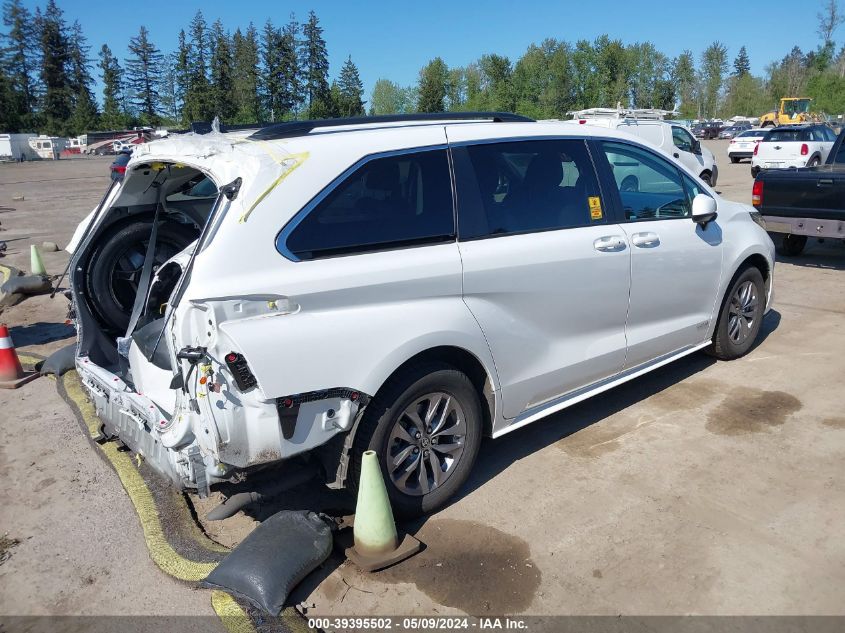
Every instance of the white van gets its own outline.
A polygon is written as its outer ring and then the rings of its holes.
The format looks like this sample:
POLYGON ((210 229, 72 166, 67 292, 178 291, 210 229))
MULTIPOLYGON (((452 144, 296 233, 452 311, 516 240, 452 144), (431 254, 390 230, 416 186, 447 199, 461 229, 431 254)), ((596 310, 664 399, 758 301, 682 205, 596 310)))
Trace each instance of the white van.
POLYGON ((657 118, 643 118, 659 111, 642 111, 649 113, 642 116, 631 116, 626 112, 619 112, 615 110, 591 109, 574 113, 577 117, 563 123, 575 125, 589 125, 605 127, 622 131, 632 134, 665 151, 695 173, 708 185, 715 186, 718 178, 718 170, 713 153, 702 145, 685 126, 673 121, 667 121, 657 118))

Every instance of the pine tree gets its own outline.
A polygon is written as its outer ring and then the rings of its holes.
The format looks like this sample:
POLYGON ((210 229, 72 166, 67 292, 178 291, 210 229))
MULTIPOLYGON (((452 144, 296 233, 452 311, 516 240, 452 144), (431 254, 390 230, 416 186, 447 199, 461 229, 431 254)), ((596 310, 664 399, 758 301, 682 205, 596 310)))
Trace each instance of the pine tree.
POLYGON ((733 63, 734 69, 734 75, 740 77, 750 74, 750 60, 745 46, 741 46, 738 54, 733 63))
POLYGON ((0 41, 5 42, 5 47, 1 48, 0 66, 5 68, 4 84, 9 106, 14 107, 15 119, 20 125, 31 124, 33 110, 37 102, 34 74, 38 64, 37 53, 39 46, 36 24, 30 11, 23 5, 21 0, 7 0, 3 6, 3 22, 9 32, 0 35, 0 41))
POLYGON ((326 43, 322 36, 323 30, 313 9, 309 14, 308 19, 303 26, 302 59, 302 65, 305 79, 304 86, 307 106, 311 117, 311 109, 316 106, 318 101, 323 101, 323 107, 330 99, 328 79, 329 65, 326 43))
POLYGON ((443 112, 445 108, 444 102, 447 92, 446 86, 448 70, 446 64, 440 57, 436 57, 420 71, 419 90, 417 109, 421 112, 443 112))
POLYGON ((2 65, 0 65, 0 129, 12 133, 20 131, 22 128, 20 113, 22 102, 22 94, 16 91, 13 86, 12 79, 6 73, 2 65))
POLYGON ((69 61, 73 107, 73 111, 70 121, 70 127, 78 134, 95 129, 98 123, 98 112, 91 88, 93 80, 90 70, 90 60, 89 55, 90 49, 84 36, 79 22, 75 21, 71 27, 69 45, 69 61))
POLYGON ((233 37, 234 92, 235 112, 234 121, 242 123, 252 123, 261 121, 261 110, 259 96, 259 51, 257 31, 251 22, 244 35, 238 28, 233 37))
POLYGON ((184 112, 183 116, 188 122, 197 121, 210 121, 214 115, 213 101, 208 77, 209 53, 209 36, 207 24, 201 11, 197 11, 190 25, 190 44, 188 50, 188 61, 187 66, 190 70, 189 85, 185 98, 184 112))
POLYGON ((184 29, 179 32, 177 49, 174 55, 174 67, 175 93, 174 95, 176 103, 177 119, 186 125, 190 123, 190 119, 187 115, 187 100, 191 85, 190 50, 184 29))
POLYGON ((61 11, 53 0, 48 0, 44 14, 36 13, 36 22, 40 35, 41 59, 41 82, 44 87, 44 93, 41 100, 45 131, 52 135, 66 135, 68 131, 68 120, 72 112, 71 81, 68 74, 69 50, 66 25, 61 11))
POLYGON ((231 37, 224 31, 222 23, 219 19, 212 26, 210 37, 211 45, 210 76, 211 80, 212 112, 224 122, 230 122, 236 112, 233 88, 234 87, 231 37))
POLYGON ((118 61, 108 46, 104 44, 100 52, 98 65, 103 86, 103 108, 101 118, 101 125, 104 129, 111 130, 123 129, 126 125, 126 116, 122 106, 123 96, 123 72, 118 61))
POLYGON ((289 22, 282 30, 279 45, 279 63, 280 105, 283 115, 295 117, 301 108, 303 98, 302 81, 302 70, 299 57, 299 43, 298 39, 300 27, 295 17, 292 13, 289 22))
POLYGON ((359 72, 350 55, 344 64, 342 68, 338 82, 338 87, 340 95, 340 101, 339 116, 358 116, 364 114, 363 87, 359 72))
POLYGON ((179 54, 177 53, 172 53, 165 56, 162 72, 160 88, 160 96, 161 110, 165 118, 171 123, 175 123, 181 120, 180 107, 181 106, 177 67, 179 54))
POLYGON ((157 125, 159 121, 160 96, 158 89, 161 82, 163 55, 149 39, 149 31, 142 25, 137 36, 130 39, 128 49, 131 56, 125 60, 127 72, 127 84, 131 91, 131 101, 144 122, 149 125, 157 125))
POLYGON ((277 117, 281 118, 283 113, 280 104, 280 94, 282 90, 280 74, 281 62, 281 34, 269 18, 263 27, 261 39, 261 54, 263 65, 263 81, 261 86, 266 109, 270 116, 270 121, 275 121, 277 117))

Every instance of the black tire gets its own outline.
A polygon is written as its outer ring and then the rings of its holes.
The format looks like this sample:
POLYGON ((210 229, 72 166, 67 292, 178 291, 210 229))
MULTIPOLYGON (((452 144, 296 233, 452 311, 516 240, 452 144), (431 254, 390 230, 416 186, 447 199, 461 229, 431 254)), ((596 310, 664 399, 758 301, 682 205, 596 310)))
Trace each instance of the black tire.
MULTIPOLYGON (((394 515, 401 518, 412 518, 430 513, 442 507, 465 483, 475 462, 482 439, 482 412, 478 393, 467 376, 450 365, 439 362, 426 362, 403 369, 391 378, 368 405, 354 439, 347 485, 352 494, 357 495, 363 453, 369 449, 376 452, 391 502, 394 515), (424 494, 416 495, 403 492, 392 480, 387 467, 387 454, 391 447, 390 434, 407 408, 418 399, 435 392, 441 392, 453 397, 463 410, 465 430, 463 451, 454 463, 453 470, 442 483, 424 494)), ((407 458, 413 460, 413 454, 407 458)))
POLYGON ((759 333, 762 322, 766 300, 765 287, 763 277, 759 269, 753 266, 749 266, 737 272, 723 300, 715 330, 712 344, 707 352, 721 360, 731 360, 745 355, 753 345, 759 333), (753 284, 756 295, 756 304, 751 317, 751 324, 742 340, 738 341, 731 336, 731 317, 736 308, 734 298, 739 289, 748 282, 753 284))
MULTIPOLYGON (((128 325, 137 286, 137 278, 140 274, 152 226, 152 217, 137 218, 127 224, 116 225, 97 238, 97 244, 88 261, 85 280, 88 297, 92 299, 93 307, 107 329, 124 333, 128 325), (136 270, 133 283, 131 270, 136 270)), ((156 245, 154 270, 197 238, 198 232, 195 228, 171 221, 164 221, 159 226, 156 245)))
POLYGON ((760 168, 758 167, 751 167, 751 174, 752 178, 756 178, 760 171, 760 168))
POLYGON ((740 162, 740 158, 731 156, 730 159, 731 163, 736 164, 740 162))
POLYGON ((700 178, 703 182, 705 182, 708 186, 712 186, 711 178, 712 180, 712 175, 709 171, 705 171, 701 173, 700 178))
POLYGON ((820 158, 818 156, 815 156, 807 163, 807 167, 815 167, 821 164, 820 158))
POLYGON ((807 236, 801 235, 783 234, 781 240, 776 245, 776 249, 779 254, 792 257, 800 255, 803 251, 807 242, 807 236))

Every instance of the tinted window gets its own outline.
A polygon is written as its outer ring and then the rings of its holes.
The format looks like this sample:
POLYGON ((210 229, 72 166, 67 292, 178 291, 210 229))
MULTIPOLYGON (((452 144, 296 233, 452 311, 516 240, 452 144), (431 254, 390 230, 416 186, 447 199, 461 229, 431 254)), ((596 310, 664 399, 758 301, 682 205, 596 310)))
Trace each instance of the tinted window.
POLYGON ((845 141, 841 144, 840 144, 836 155, 832 162, 838 164, 845 164, 845 141))
POLYGON ((602 146, 613 173, 618 190, 626 220, 631 221, 685 217, 691 215, 690 197, 684 187, 679 169, 661 157, 641 148, 625 144, 610 142, 601 142, 602 146))
POLYGON ((837 137, 836 133, 830 128, 824 126, 823 130, 827 141, 835 142, 835 141, 837 137))
POLYGON ((473 145, 467 148, 471 169, 475 173, 473 199, 479 199, 482 217, 478 227, 462 232, 462 238, 568 228, 605 222, 593 165, 583 140, 561 140, 523 141, 473 145))
POLYGON ((808 140, 807 137, 806 130, 788 129, 777 129, 769 132, 764 139, 764 142, 786 142, 808 140))
POLYGON ((330 192, 292 231, 286 242, 287 248, 301 259, 306 259, 442 240, 454 236, 454 220, 449 169, 445 149, 374 159, 364 164, 330 192))
POLYGON ((688 132, 682 128, 673 126, 672 129, 673 142, 676 147, 683 151, 689 152, 693 152, 693 140, 688 132))
POLYGON ((758 130, 747 131, 742 133, 738 135, 738 138, 757 137, 764 136, 766 132, 762 132, 758 130))

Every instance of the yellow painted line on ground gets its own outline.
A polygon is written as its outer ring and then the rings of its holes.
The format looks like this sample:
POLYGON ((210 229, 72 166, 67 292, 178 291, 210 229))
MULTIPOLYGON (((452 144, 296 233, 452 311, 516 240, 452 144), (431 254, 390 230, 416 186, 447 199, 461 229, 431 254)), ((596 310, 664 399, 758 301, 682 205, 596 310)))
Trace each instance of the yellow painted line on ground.
POLYGON ((35 366, 35 364, 45 359, 42 358, 28 355, 24 353, 19 353, 18 358, 22 364, 35 366))
MULTIPOLYGON (((152 495, 128 453, 119 451, 116 443, 109 442, 99 446, 117 473, 138 515, 151 558, 162 571, 180 580, 197 582, 203 580, 218 564, 213 562, 208 563, 192 561, 178 554, 166 539, 152 495)), ((81 383, 75 370, 64 375, 63 383, 68 396, 77 407, 92 438, 98 436, 99 422, 94 407, 82 389, 81 383)))

